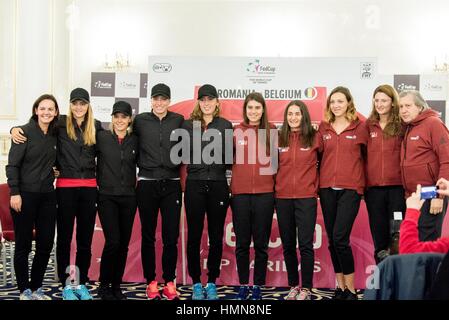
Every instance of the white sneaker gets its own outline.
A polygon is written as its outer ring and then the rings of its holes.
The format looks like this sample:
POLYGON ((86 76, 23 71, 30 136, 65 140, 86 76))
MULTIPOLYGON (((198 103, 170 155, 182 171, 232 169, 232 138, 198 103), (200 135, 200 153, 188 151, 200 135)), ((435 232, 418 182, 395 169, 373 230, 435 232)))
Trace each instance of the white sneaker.
POLYGON ((39 288, 35 291, 32 294, 32 300, 51 300, 51 298, 43 293, 42 287, 40 288, 39 288))
POLYGON ((32 295, 32 291, 29 289, 27 289, 21 293, 19 299, 22 300, 33 300, 32 295))
POLYGON ((288 294, 284 299, 287 300, 297 300, 297 296, 299 295, 300 291, 299 285, 291 288, 288 294))

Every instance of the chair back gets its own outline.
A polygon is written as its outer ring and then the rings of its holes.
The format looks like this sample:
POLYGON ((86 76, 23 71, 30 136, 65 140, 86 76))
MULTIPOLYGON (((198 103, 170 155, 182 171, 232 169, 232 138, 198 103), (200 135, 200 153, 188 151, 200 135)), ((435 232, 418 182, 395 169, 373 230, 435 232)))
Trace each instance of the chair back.
POLYGON ((14 241, 14 229, 13 220, 10 211, 10 192, 8 184, 0 184, 0 220, 3 236, 4 239, 8 241, 14 241))

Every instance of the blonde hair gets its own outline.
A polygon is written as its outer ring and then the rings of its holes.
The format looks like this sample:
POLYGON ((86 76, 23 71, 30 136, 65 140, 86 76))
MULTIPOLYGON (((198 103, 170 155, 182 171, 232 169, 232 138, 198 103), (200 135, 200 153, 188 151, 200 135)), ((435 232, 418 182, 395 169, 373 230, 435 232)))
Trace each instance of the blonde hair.
POLYGON ((334 88, 328 96, 326 105, 325 114, 325 121, 329 123, 333 123, 335 120, 335 116, 332 112, 330 108, 330 101, 333 94, 337 93, 341 93, 345 95, 346 99, 348 102, 348 106, 345 114, 345 118, 350 122, 351 122, 358 119, 358 118, 352 95, 347 87, 339 86, 335 88, 334 88))
MULTIPOLYGON (((88 109, 86 113, 84 118, 85 128, 83 132, 83 137, 84 145, 91 146, 96 144, 96 137, 95 120, 93 116, 93 112, 90 103, 88 103, 88 109)), ((75 128, 73 124, 73 119, 74 119, 71 108, 72 102, 69 107, 68 113, 66 119, 66 128, 69 138, 75 141, 78 139, 75 132, 75 128)))
POLYGON ((402 98, 409 95, 412 96, 415 105, 422 108, 421 112, 427 109, 430 109, 429 105, 427 103, 418 90, 405 90, 401 92, 400 91, 399 98, 402 98))
MULTIPOLYGON (((196 121, 201 121, 203 127, 204 125, 203 113, 200 107, 199 101, 197 101, 192 112, 190 116, 190 119, 196 121)), ((220 114, 220 103, 218 99, 219 98, 214 98, 217 99, 217 103, 218 102, 215 109, 213 113, 213 116, 214 118, 219 116, 220 114)))

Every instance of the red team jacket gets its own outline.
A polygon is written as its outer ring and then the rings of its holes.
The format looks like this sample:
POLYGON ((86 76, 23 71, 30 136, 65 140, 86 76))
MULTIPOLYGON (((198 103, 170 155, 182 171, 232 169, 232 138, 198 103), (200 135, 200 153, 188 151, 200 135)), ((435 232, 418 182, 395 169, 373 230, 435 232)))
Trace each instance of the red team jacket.
POLYGON ((321 122, 319 129, 319 133, 321 137, 320 147, 323 151, 320 167, 320 188, 336 187, 355 190, 362 195, 365 184, 364 162, 361 149, 367 142, 367 132, 365 127, 360 120, 354 120, 345 130, 338 135, 330 124, 326 122, 321 122))
POLYGON ((385 137, 378 121, 373 121, 367 120, 364 124, 366 128, 368 136, 367 139, 367 158, 365 163, 366 173, 366 183, 367 187, 380 186, 389 186, 402 185, 400 164, 402 136, 392 137, 385 137))
POLYGON ((289 147, 279 147, 279 167, 276 179, 276 184, 275 188, 276 194, 276 198, 283 198, 287 199, 304 198, 317 197, 318 183, 318 170, 317 166, 319 143, 319 133, 316 134, 314 143, 311 147, 303 148, 300 144, 300 132, 291 132, 289 138, 289 147))
MULTIPOLYGON (((238 125, 234 127, 234 148, 236 152, 244 152, 245 162, 241 164, 236 163, 236 159, 234 156, 234 163, 232 167, 231 190, 232 194, 253 194, 274 192, 275 172, 271 174, 261 174, 261 169, 270 167, 270 164, 261 164, 257 154, 259 147, 258 136, 257 134, 258 126, 253 126, 242 122, 238 125), (240 130, 244 132, 251 130, 256 133, 256 141, 248 140, 248 137, 241 137, 236 133, 240 130), (255 153, 255 164, 250 164, 248 160, 248 153, 255 153)), ((270 129, 275 129, 274 125, 270 124, 270 129)), ((265 141, 260 143, 265 145, 265 141)))
POLYGON ((407 127, 402 144, 401 153, 401 164, 402 180, 407 197, 416 190, 417 184, 421 184, 423 187, 435 185, 438 179, 442 177, 449 180, 449 132, 434 110, 429 109, 424 111, 413 120, 407 127))

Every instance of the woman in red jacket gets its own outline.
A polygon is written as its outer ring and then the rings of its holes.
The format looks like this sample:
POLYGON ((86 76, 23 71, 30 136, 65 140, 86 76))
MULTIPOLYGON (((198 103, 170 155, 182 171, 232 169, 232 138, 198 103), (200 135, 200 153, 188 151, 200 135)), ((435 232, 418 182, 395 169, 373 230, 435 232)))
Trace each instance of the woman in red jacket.
POLYGON ((279 139, 279 166, 276 178, 275 190, 277 217, 281 239, 283 244, 283 252, 288 275, 288 282, 291 289, 285 300, 310 300, 313 279, 314 261, 313 239, 317 214, 318 171, 317 167, 318 155, 318 143, 316 131, 312 126, 307 106, 300 100, 290 101, 285 110, 283 123, 279 139), (298 240, 301 257, 301 267, 302 289, 299 285, 298 262, 296 246, 298 240))
POLYGON ((254 282, 251 300, 262 300, 261 288, 265 283, 268 258, 267 250, 271 231, 274 208, 274 175, 276 171, 271 168, 272 160, 270 156, 275 153, 270 150, 273 144, 269 136, 277 136, 276 128, 268 123, 266 102, 260 93, 254 92, 247 96, 244 103, 243 114, 244 121, 234 128, 235 159, 232 169, 231 190, 232 194, 231 203, 233 218, 233 224, 236 236, 236 251, 237 269, 241 286, 236 297, 239 300, 246 300, 249 296, 249 250, 252 239, 254 243, 255 256, 254 273, 254 282))
MULTIPOLYGON (((405 190, 407 196, 414 192, 417 184, 421 184, 423 187, 436 185, 438 179, 442 178, 449 179, 449 131, 439 117, 438 113, 430 108, 419 92, 411 90, 400 92, 400 114, 401 118, 406 125, 406 128, 401 150, 401 165, 402 179, 405 190)), ((443 199, 432 199, 426 200, 421 209, 421 213, 419 221, 419 235, 420 241, 429 241, 438 239, 441 235, 442 224, 447 206, 447 198, 443 199)))
POLYGON ((335 87, 328 97, 325 113, 325 120, 320 125, 319 131, 321 137, 322 159, 320 165, 320 199, 326 231, 329 243, 329 249, 338 285, 334 296, 335 300, 357 300, 354 284, 354 261, 350 241, 352 227, 358 212, 365 183, 364 170, 364 164, 362 156, 362 147, 366 145, 366 130, 358 118, 352 96, 348 88, 342 87, 335 87))
POLYGON ((396 91, 391 85, 379 85, 374 91, 371 114, 365 124, 368 132, 366 167, 367 188, 365 192, 365 200, 368 211, 371 232, 375 249, 374 255, 376 263, 380 262, 382 256, 388 250, 391 240, 391 229, 390 222, 393 218, 393 212, 405 213, 405 205, 404 190, 402 185, 400 167, 400 151, 402 139, 401 126, 401 120, 399 116, 399 99, 396 91))

